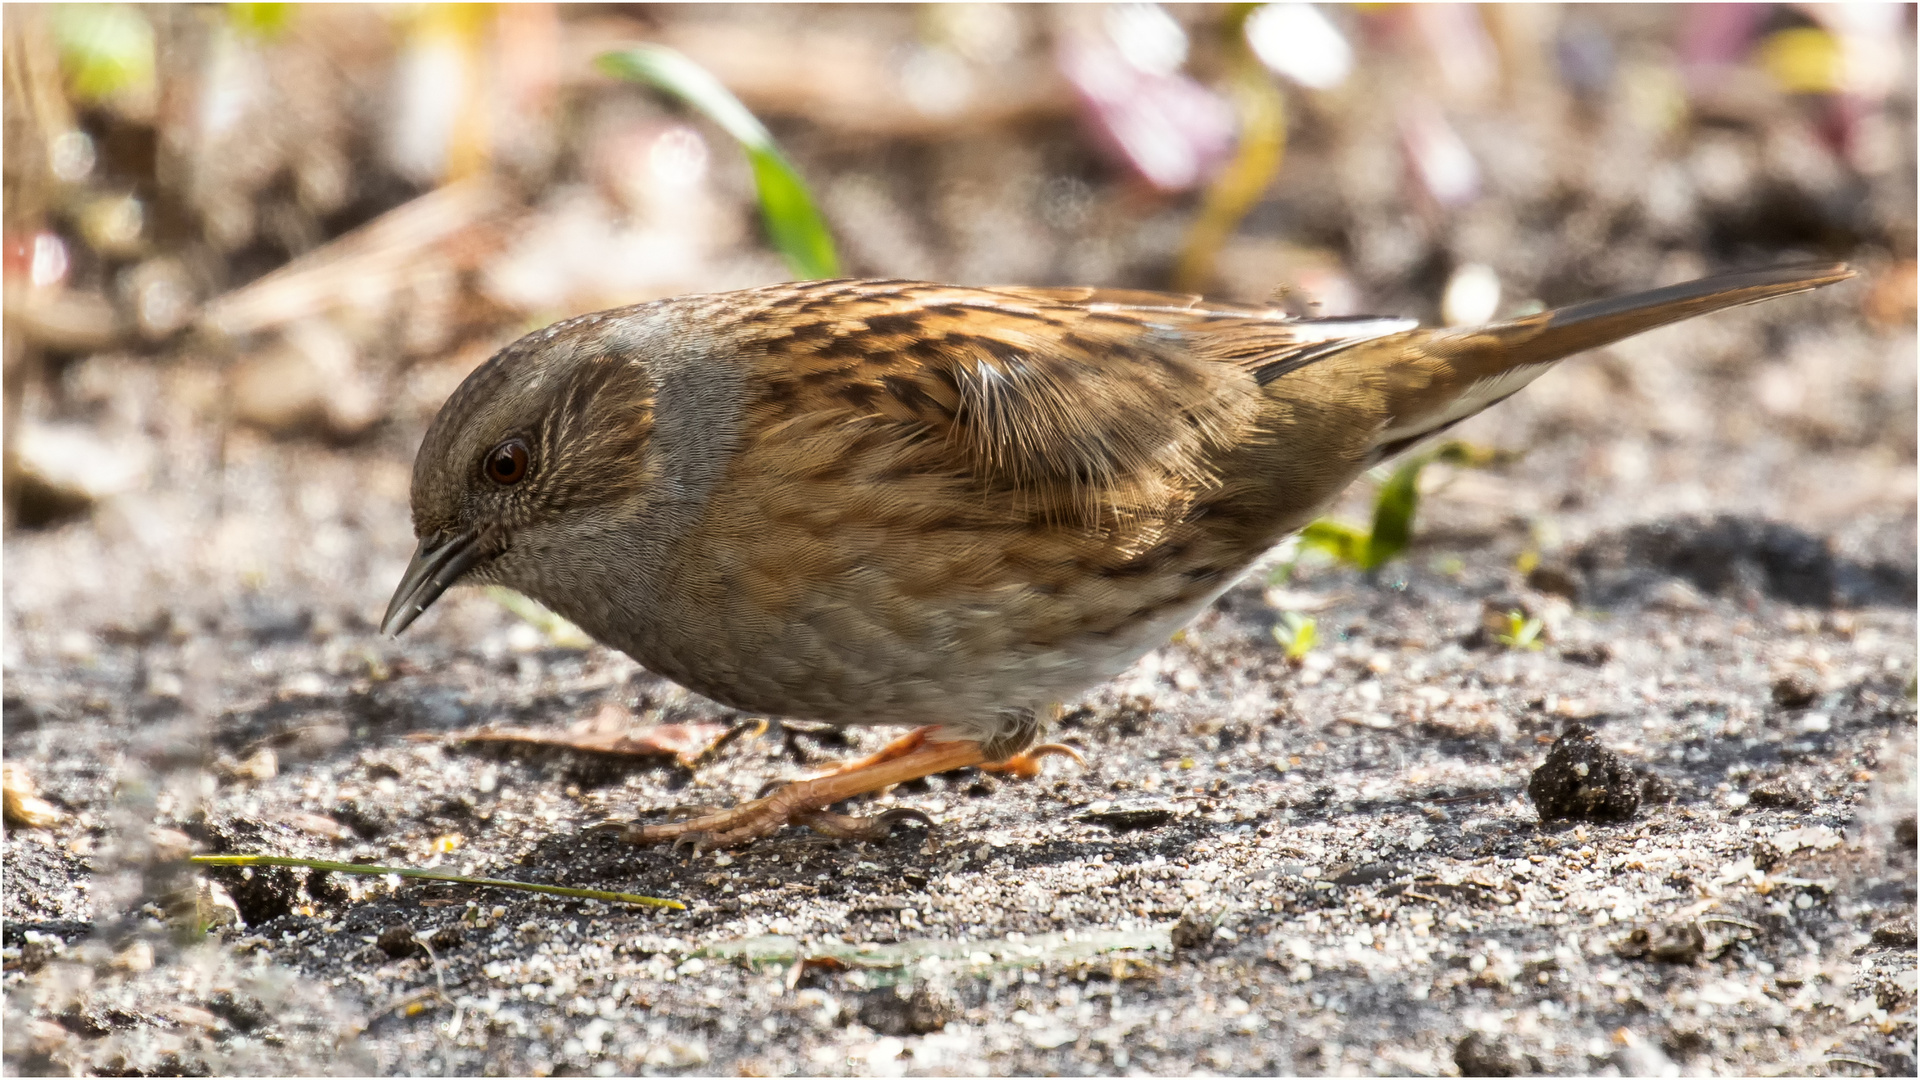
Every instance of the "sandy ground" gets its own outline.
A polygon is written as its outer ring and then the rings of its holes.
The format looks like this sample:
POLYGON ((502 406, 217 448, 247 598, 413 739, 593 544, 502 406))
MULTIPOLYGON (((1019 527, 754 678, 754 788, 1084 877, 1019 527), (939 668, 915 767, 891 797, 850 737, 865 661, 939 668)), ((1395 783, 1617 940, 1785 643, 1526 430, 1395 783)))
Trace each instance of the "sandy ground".
MULTIPOLYGON (((725 802, 886 737, 783 728, 734 743, 696 772, 666 760, 457 745, 438 737, 484 723, 563 727, 613 706, 618 724, 739 720, 601 648, 559 645, 479 593, 460 593, 398 642, 371 626, 411 547, 404 500, 408 461, 425 415, 358 449, 209 436, 188 418, 193 369, 103 366, 100 409, 162 431, 166 482, 69 525, 7 538, 6 753, 65 819, 5 836, 7 1068, 34 1072, 947 1073, 1912 1073, 1915 1067, 1913 470, 1911 409, 1847 446, 1741 420, 1752 377, 1814 352, 1834 381, 1912 394, 1912 335, 1860 330, 1846 287, 1662 332, 1573 363, 1463 433, 1528 454, 1493 471, 1434 472, 1417 545, 1376 580, 1309 562, 1275 585, 1258 573, 1173 642, 1073 708, 1056 733, 1087 753, 1028 783, 963 772, 907 786, 871 804, 918 807, 940 824, 863 846, 792 832, 724 857, 640 849, 583 827, 694 802, 725 802), (164 861, 190 847, 414 865, 679 898, 684 913, 368 877, 220 870, 195 877, 164 861), (1542 822, 1525 790, 1558 735, 1577 721, 1617 756, 1641 803, 1625 822, 1542 822), (1291 665, 1271 636, 1281 609, 1313 612, 1320 645, 1291 665), (1543 620, 1539 649, 1509 648, 1494 637, 1514 609, 1543 620)), ((1365 512, 1365 484, 1341 512, 1365 512)))

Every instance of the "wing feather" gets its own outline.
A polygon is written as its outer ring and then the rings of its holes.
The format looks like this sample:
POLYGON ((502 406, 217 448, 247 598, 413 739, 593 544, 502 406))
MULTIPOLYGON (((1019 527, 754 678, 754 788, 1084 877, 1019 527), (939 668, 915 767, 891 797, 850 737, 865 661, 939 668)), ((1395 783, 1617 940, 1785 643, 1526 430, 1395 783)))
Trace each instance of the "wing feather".
POLYGON ((1397 319, 1293 319, 1277 309, 1204 301, 1199 297, 1128 290, 1011 287, 979 289, 905 282, 827 282, 768 290, 767 309, 746 322, 764 327, 764 420, 748 430, 776 430, 806 415, 805 428, 884 422, 917 448, 911 469, 969 479, 990 492, 1015 493, 1015 503, 1057 520, 1184 513, 1197 493, 1217 484, 1216 465, 1258 423, 1264 383, 1332 351, 1406 329, 1414 323, 1397 319))

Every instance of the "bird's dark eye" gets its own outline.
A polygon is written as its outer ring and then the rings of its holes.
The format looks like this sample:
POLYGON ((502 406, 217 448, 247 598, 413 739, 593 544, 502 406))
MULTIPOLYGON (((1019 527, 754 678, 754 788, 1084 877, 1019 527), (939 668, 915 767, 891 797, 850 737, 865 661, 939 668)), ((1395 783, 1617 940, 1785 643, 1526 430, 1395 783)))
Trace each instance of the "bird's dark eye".
POLYGON ((486 456, 483 468, 489 479, 503 486, 509 486, 517 483, 525 477, 529 469, 530 454, 526 443, 518 438, 512 438, 498 445, 486 456))

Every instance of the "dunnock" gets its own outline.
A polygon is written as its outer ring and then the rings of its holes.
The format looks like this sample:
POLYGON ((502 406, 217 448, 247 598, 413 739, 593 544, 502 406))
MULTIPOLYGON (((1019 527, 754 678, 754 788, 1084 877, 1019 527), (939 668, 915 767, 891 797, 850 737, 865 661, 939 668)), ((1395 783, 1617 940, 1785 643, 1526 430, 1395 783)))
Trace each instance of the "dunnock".
POLYGON ((455 582, 495 582, 524 592, 659 674, 737 709, 835 723, 923 725, 879 754, 734 808, 670 824, 628 827, 629 838, 732 846, 796 822, 839 836, 878 836, 891 822, 826 813, 834 801, 935 772, 979 764, 1029 773, 1054 706, 1125 669, 1216 599, 1268 548, 1309 521, 1367 468, 1517 392, 1562 357, 1687 317, 1831 284, 1853 275, 1836 264, 1737 273, 1467 329, 1425 329, 1396 318, 1296 319, 1274 310, 1154 293, 1074 288, 968 288, 904 281, 816 281, 665 300, 567 320, 521 338, 474 371, 439 412, 415 461, 411 503, 419 546, 382 623, 398 634, 455 582))

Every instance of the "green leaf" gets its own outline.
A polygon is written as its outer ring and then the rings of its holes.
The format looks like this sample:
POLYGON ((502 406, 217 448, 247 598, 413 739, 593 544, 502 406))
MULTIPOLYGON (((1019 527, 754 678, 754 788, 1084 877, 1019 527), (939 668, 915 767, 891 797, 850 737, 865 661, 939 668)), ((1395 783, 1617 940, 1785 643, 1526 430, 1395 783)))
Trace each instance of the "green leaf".
POLYGON ((840 269, 833 241, 804 183, 790 164, 778 152, 767 153, 750 150, 749 154, 765 221, 776 248, 783 254, 791 271, 799 278, 818 279, 839 277, 840 269))
POLYGON ((1371 573, 1400 554, 1409 543, 1419 500, 1418 481, 1424 467, 1436 461, 1478 468, 1508 459, 1502 451, 1479 448, 1460 441, 1451 441, 1410 458, 1381 478, 1370 532, 1328 519, 1319 519, 1309 524, 1300 534, 1302 545, 1324 551, 1340 562, 1371 573))
POLYGON ((1300 660, 1314 647, 1317 634, 1317 620, 1303 613, 1288 611, 1280 614, 1280 622, 1271 630, 1277 642, 1284 647, 1286 657, 1291 660, 1300 660))
POLYGON ((1399 554, 1409 543, 1418 500, 1418 480, 1423 469, 1437 455, 1429 453, 1413 457, 1396 469, 1381 487, 1377 495, 1373 523, 1360 564, 1362 570, 1371 572, 1399 554))
POLYGON ((1479 469, 1504 459, 1500 451, 1472 446, 1466 442, 1450 441, 1428 451, 1409 458, 1386 479, 1377 495, 1374 520, 1361 568, 1367 571, 1375 570, 1400 554, 1409 543, 1419 501, 1418 481, 1425 467, 1437 461, 1479 469))
POLYGON ((123 90, 152 83, 155 75, 155 46, 153 30, 145 15, 125 4, 65 4, 55 7, 52 23, 63 69, 76 96, 91 101, 108 98, 123 90))
POLYGON ((841 272, 832 238, 803 180, 779 149, 765 126, 712 74, 675 50, 650 44, 602 54, 595 61, 601 71, 619 78, 649 85, 673 95, 702 114, 733 136, 748 154, 769 236, 798 279, 836 278, 841 272))
POLYGON ((243 35, 258 41, 271 41, 277 39, 288 27, 292 19, 294 5, 287 3, 228 3, 227 8, 228 24, 243 35))
POLYGON ((1537 617, 1528 617, 1518 610, 1508 612, 1508 633, 1496 635, 1496 641, 1510 649, 1534 651, 1542 648, 1544 643, 1539 639, 1545 624, 1537 617))
POLYGON ((1463 441, 1453 440, 1442 444, 1433 450, 1430 455, 1433 460, 1471 468, 1484 468, 1517 460, 1522 455, 1518 452, 1496 448, 1476 446, 1463 441))
POLYGON ((1324 551, 1337 561, 1351 565, 1360 565, 1367 549, 1368 536, 1356 528, 1330 519, 1318 519, 1307 525, 1299 534, 1302 547, 1324 551))

